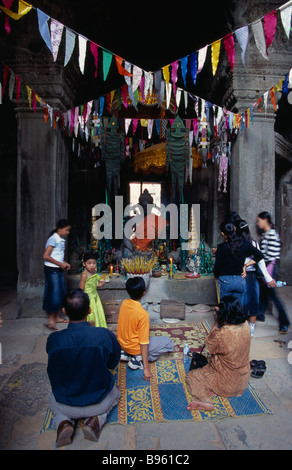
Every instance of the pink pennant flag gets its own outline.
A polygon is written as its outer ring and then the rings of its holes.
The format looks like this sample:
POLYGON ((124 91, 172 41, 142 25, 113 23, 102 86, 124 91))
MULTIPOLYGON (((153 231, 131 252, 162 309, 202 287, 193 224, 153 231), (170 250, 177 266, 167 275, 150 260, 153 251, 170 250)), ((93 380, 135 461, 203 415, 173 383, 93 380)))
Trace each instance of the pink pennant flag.
POLYGON ((176 93, 176 87, 177 77, 178 79, 177 73, 179 65, 179 61, 177 60, 171 64, 172 68, 171 77, 172 78, 172 82, 173 86, 174 94, 176 93))
MULTIPOLYGON (((8 15, 5 15, 5 29, 8 35, 9 34, 11 33, 11 29, 9 21, 9 19, 8 15)), ((8 10, 10 10, 12 6, 14 0, 3 0, 4 7, 8 10)))
POLYGON ((127 109, 128 104, 127 101, 128 88, 127 85, 123 85, 125 86, 122 86, 122 96, 124 107, 127 109))
POLYGON ((139 123, 139 119, 133 119, 133 135, 134 135, 137 129, 138 123, 139 123))
POLYGON ((94 58, 95 68, 95 78, 97 77, 98 63, 98 45, 92 42, 90 42, 90 49, 94 58))
POLYGON ((223 38, 223 40, 225 48, 227 54, 231 69, 232 72, 234 68, 235 58, 235 51, 234 38, 232 33, 223 38))
POLYGON ((275 10, 271 12, 264 16, 264 30, 266 42, 266 46, 267 50, 272 43, 274 39, 275 32, 277 24, 277 10, 275 10))

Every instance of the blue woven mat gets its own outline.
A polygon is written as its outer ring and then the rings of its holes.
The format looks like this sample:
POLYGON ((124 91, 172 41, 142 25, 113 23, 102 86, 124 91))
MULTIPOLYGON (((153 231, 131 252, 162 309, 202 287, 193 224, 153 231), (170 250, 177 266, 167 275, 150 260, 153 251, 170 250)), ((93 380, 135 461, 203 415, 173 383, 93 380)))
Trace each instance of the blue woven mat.
MULTIPOLYGON (((196 410, 188 411, 186 406, 192 399, 186 387, 185 380, 186 371, 182 359, 171 359, 151 363, 152 380, 147 383, 143 378, 143 370, 133 371, 122 361, 113 373, 116 384, 122 394, 118 406, 109 414, 108 423, 118 423, 126 425, 136 424, 140 422, 161 422, 181 420, 210 421, 230 417, 238 418, 244 416, 253 416, 272 413, 264 404, 250 384, 242 396, 233 398, 213 397, 214 411, 206 412, 196 410)), ((52 428, 52 413, 48 408, 41 433, 52 428)))

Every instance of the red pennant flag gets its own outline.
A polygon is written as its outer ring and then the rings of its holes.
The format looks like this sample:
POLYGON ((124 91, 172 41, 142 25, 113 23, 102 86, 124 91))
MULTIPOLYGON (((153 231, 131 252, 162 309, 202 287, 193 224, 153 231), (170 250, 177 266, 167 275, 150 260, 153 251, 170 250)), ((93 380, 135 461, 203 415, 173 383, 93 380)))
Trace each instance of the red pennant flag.
POLYGON ((227 52, 228 59, 231 67, 231 71, 233 71, 235 62, 235 53, 234 38, 232 33, 223 38, 223 40, 226 52, 227 52))
POLYGON ((122 58, 117 55, 115 55, 116 62, 119 74, 125 76, 127 76, 132 77, 133 75, 129 72, 122 66, 123 58, 122 58))
POLYGON ((272 43, 274 39, 275 32, 277 24, 277 10, 275 10, 264 16, 264 30, 266 42, 266 48, 268 49, 269 47, 272 43))
POLYGON ((92 42, 90 44, 90 49, 93 55, 95 64, 95 79, 97 76, 98 59, 98 45, 92 42))
MULTIPOLYGON (((9 18, 6 14, 5 17, 5 29, 8 35, 9 34, 11 33, 11 29, 9 21, 9 18)), ((14 0, 3 0, 4 7, 8 10, 11 10, 12 5, 14 0)))

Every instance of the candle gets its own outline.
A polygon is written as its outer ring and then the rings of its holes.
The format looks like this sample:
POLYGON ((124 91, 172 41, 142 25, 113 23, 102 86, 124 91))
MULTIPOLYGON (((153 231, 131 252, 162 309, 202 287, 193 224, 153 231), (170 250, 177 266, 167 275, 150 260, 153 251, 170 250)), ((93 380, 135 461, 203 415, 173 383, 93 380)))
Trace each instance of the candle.
POLYGON ((172 278, 172 261, 173 261, 171 257, 170 259, 170 278, 172 278))
POLYGON ((112 277, 113 273, 113 265, 111 265, 110 268, 110 274, 112 277))

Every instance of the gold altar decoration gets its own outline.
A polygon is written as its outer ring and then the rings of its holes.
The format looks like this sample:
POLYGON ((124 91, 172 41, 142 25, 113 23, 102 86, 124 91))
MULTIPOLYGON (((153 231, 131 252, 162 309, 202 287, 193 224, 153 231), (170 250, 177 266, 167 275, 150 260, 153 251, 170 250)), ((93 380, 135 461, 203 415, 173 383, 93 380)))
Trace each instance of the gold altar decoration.
MULTIPOLYGON (((166 144, 167 143, 164 142, 151 146, 142 151, 135 154, 133 158, 134 162, 134 171, 137 172, 141 171, 147 174, 151 172, 162 173, 166 170, 166 144)), ((195 169, 203 166, 203 160, 201 155, 201 151, 196 149, 197 148, 192 147, 192 153, 191 157, 193 161, 193 168, 195 169)))

